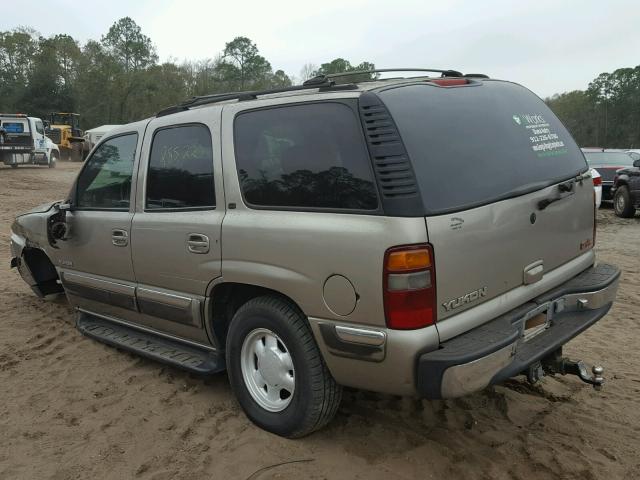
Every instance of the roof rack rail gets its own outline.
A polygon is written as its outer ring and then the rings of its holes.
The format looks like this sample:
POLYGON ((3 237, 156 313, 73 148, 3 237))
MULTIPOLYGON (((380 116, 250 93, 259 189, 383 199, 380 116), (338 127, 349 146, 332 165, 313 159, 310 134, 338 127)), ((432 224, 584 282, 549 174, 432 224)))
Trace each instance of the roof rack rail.
POLYGON ((414 68, 392 68, 390 69, 380 69, 361 71, 356 71, 337 73, 325 75, 320 75, 307 80, 301 85, 271 89, 240 92, 234 92, 214 94, 202 96, 196 96, 189 99, 176 105, 165 108, 157 113, 155 117, 159 117, 176 113, 187 110, 194 107, 217 103, 229 100, 237 100, 242 101, 255 99, 259 96, 273 94, 298 91, 318 88, 321 91, 349 90, 359 88, 354 83, 336 84, 334 78, 349 76, 390 72, 422 72, 439 73, 441 77, 466 77, 470 76, 481 77, 487 77, 482 74, 475 74, 465 75, 458 71, 449 69, 449 70, 414 68))
POLYGON ((156 114, 156 118, 187 110, 190 108, 231 100, 237 100, 241 101, 257 99, 258 96, 281 93, 313 89, 317 88, 321 91, 344 90, 354 89, 359 88, 354 84, 348 84, 336 85, 331 79, 313 84, 306 84, 272 89, 238 92, 216 94, 193 97, 179 104, 165 108, 156 114))
POLYGON ((322 83, 338 77, 344 77, 348 76, 372 74, 392 72, 419 72, 440 73, 442 77, 463 77, 464 75, 458 71, 450 69, 446 70, 436 69, 414 68, 389 68, 387 69, 381 69, 363 70, 319 75, 305 81, 302 85, 314 85, 322 83))
POLYGON ((462 75, 467 78, 490 78, 488 75, 480 73, 470 73, 462 75))

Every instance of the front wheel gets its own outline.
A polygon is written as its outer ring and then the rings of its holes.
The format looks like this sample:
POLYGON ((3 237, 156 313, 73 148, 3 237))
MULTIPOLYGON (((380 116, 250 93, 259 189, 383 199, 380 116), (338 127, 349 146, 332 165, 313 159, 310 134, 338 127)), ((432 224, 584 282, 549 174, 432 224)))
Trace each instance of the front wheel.
POLYGON ((49 161, 48 164, 49 168, 55 168, 58 160, 58 154, 54 151, 52 151, 49 157, 49 161))
POLYGON ((295 438, 304 436, 326 425, 336 413, 342 396, 342 388, 334 380, 327 368, 304 316, 295 306, 275 296, 264 296, 250 300, 236 312, 229 328, 226 343, 226 362, 231 386, 241 406, 249 418, 261 428, 284 437, 295 438))
POLYGON ((635 214, 635 208, 631 202, 630 193, 626 185, 620 185, 616 190, 613 201, 614 205, 614 211, 617 216, 624 218, 632 218, 635 214))

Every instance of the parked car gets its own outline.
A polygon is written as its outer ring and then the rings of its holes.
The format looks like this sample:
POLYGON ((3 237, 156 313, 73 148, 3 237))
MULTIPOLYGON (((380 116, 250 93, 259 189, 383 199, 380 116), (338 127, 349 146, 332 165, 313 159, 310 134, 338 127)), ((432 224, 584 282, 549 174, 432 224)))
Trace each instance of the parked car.
POLYGON ((11 233, 12 263, 38 296, 64 292, 77 313, 77 327, 88 337, 203 375, 227 370, 232 390, 249 418, 263 429, 288 437, 299 437, 322 427, 335 415, 343 386, 433 399, 460 397, 521 374, 534 383, 544 374, 572 374, 599 389, 603 382, 603 368, 569 360, 562 355, 563 345, 602 318, 614 302, 620 274, 617 267, 595 262, 595 216, 593 184, 583 155, 561 122, 537 96, 515 83, 439 70, 438 75, 337 84, 334 76, 319 76, 297 87, 194 98, 147 119, 108 131, 91 153, 66 198, 17 217, 11 233))
POLYGON ((599 173, 596 169, 592 168, 591 167, 590 171, 593 182, 594 187, 595 197, 594 195, 596 209, 600 209, 602 198, 602 179, 599 173))
POLYGON ((608 201, 613 199, 612 189, 614 176, 616 171, 621 168, 632 166, 634 160, 628 152, 622 150, 604 149, 601 151, 593 151, 593 149, 583 149, 584 154, 590 167, 595 168, 600 174, 602 178, 602 199, 608 201))
POLYGON ((613 194, 614 202, 614 211, 617 216, 625 218, 630 218, 634 216, 636 208, 640 208, 640 159, 635 159, 633 166, 618 170, 614 178, 613 194))
POLYGON ((40 118, 30 117, 24 114, 0 114, 0 162, 15 168, 22 164, 43 165, 54 168, 60 156, 59 147, 46 136, 43 122, 40 118))

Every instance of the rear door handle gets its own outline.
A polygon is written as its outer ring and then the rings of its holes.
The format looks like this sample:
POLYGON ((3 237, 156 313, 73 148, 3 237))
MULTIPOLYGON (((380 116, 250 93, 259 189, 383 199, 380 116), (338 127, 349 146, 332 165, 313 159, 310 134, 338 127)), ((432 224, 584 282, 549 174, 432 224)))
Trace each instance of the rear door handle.
POLYGON ((187 244, 189 252, 196 254, 205 254, 209 252, 210 248, 210 243, 209 239, 206 235, 202 234, 194 233, 190 233, 187 240, 187 244))
POLYGON ((123 247, 128 245, 128 233, 126 230, 118 229, 112 229, 112 244, 115 246, 123 247))

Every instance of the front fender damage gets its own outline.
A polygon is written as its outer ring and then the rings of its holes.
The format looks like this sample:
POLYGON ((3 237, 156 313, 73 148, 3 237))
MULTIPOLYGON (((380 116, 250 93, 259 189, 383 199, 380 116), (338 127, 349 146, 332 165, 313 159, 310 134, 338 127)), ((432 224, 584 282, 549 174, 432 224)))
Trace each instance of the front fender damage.
POLYGON ((52 248, 56 248, 55 239, 51 238, 50 228, 51 218, 59 212, 52 204, 49 208, 45 205, 30 213, 18 216, 11 227, 11 249, 12 255, 10 266, 17 269, 23 279, 39 297, 45 297, 54 294, 63 293, 63 288, 59 281, 57 271, 48 254, 53 252, 52 248))

